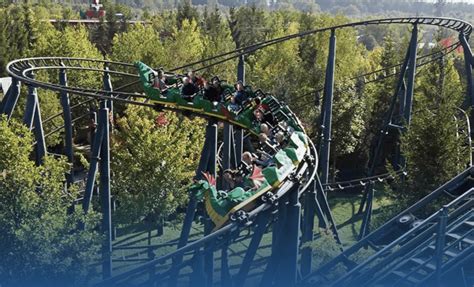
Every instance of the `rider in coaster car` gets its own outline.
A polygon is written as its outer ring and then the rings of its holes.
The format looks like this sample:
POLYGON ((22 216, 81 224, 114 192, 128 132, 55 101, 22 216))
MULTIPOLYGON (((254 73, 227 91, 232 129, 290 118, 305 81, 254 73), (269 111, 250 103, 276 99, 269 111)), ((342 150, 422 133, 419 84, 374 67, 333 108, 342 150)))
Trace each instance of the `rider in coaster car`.
POLYGON ((191 69, 188 73, 188 78, 189 78, 191 83, 199 90, 204 84, 204 79, 202 77, 195 75, 197 74, 193 71, 191 69))
POLYGON ((162 70, 158 70, 153 72, 154 74, 153 88, 161 90, 159 91, 162 92, 166 92, 168 88, 168 87, 165 82, 165 79, 164 74, 162 70))
POLYGON ((271 156, 265 153, 261 152, 260 154, 262 158, 262 159, 259 158, 255 155, 247 151, 242 154, 242 163, 248 166, 249 173, 250 175, 253 170, 253 166, 256 165, 261 168, 264 168, 273 163, 273 160, 271 156))
POLYGON ((196 87, 196 86, 192 84, 189 77, 184 77, 183 80, 183 84, 181 88, 181 93, 184 99, 189 100, 187 101, 192 101, 192 96, 200 90, 196 87))
POLYGON ((274 125, 274 121, 272 113, 268 111, 268 107, 265 106, 267 105, 260 104, 258 103, 253 112, 254 118, 254 125, 259 125, 262 123, 266 123, 272 126, 274 125))
POLYGON ((269 134, 270 132, 270 136, 266 133, 262 131, 258 136, 260 144, 263 150, 264 149, 269 148, 274 151, 276 151, 276 147, 277 143, 274 136, 271 133, 271 131, 268 131, 269 134))
POLYGON ((232 96, 231 101, 229 105, 229 109, 232 111, 236 112, 240 110, 243 104, 248 98, 248 96, 245 90, 244 91, 244 86, 242 82, 240 81, 236 84, 237 90, 234 96, 232 96))
POLYGON ((280 147, 287 145, 288 143, 287 139, 284 132, 282 131, 280 131, 275 134, 275 139, 277 143, 280 147))
POLYGON ((237 170, 227 169, 226 169, 223 174, 224 180, 228 183, 230 188, 233 189, 237 187, 244 187, 244 182, 243 177, 237 170))
POLYGON ((274 135, 268 124, 264 123, 263 122, 260 126, 260 132, 261 132, 267 135, 268 138, 272 139, 274 136, 274 135))
POLYGON ((216 76, 212 79, 212 84, 216 89, 218 93, 219 97, 219 101, 222 101, 223 91, 224 93, 224 88, 222 87, 220 79, 216 76))
POLYGON ((212 102, 220 102, 221 98, 221 95, 218 88, 213 84, 208 84, 210 83, 206 82, 204 84, 204 89, 203 98, 212 102))

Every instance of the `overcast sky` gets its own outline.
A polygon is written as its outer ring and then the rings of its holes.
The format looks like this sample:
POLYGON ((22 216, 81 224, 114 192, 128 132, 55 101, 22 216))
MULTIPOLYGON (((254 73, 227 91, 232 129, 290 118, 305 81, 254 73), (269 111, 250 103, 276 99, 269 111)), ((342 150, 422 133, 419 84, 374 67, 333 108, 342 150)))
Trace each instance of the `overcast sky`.
MULTIPOLYGON (((474 0, 447 0, 448 4, 450 2, 461 2, 474 4, 474 0)), ((432 2, 436 2, 436 0, 426 0, 432 2)))

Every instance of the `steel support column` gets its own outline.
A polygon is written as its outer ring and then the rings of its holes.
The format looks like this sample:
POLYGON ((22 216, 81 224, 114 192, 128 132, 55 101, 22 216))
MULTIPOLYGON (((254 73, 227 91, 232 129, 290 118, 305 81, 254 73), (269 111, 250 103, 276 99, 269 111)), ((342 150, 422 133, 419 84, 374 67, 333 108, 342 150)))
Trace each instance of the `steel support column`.
POLYGON ((85 190, 84 197, 82 204, 84 212, 87 213, 89 209, 92 198, 94 188, 95 184, 95 179, 97 172, 97 170, 102 143, 104 131, 102 124, 99 120, 93 140, 93 145, 92 143, 91 151, 89 169, 87 176, 86 186, 85 190))
POLYGON ((286 256, 284 251, 287 244, 287 236, 286 223, 288 219, 289 207, 287 206, 288 194, 279 199, 278 206, 278 217, 277 221, 273 224, 272 237, 272 251, 264 273, 260 282, 259 286, 263 287, 268 286, 272 286, 274 281, 277 277, 278 269, 282 261, 286 256))
POLYGON ((241 162, 243 150, 243 135, 244 133, 242 129, 237 127, 235 128, 234 139, 235 148, 236 158, 236 165, 238 166, 241 162))
POLYGON ((112 272, 112 227, 111 201, 110 180, 110 145, 109 122, 109 110, 104 103, 99 112, 99 125, 102 132, 102 136, 100 154, 100 185, 99 190, 101 201, 103 217, 102 221, 102 229, 104 236, 104 241, 102 253, 102 258, 103 278, 105 279, 110 277, 112 272))
MULTIPOLYGON (((330 228, 337 242, 340 244, 342 243, 338 232, 336 223, 332 214, 327 198, 326 194, 324 191, 322 184, 318 175, 316 174, 315 182, 316 188, 315 186, 316 192, 316 198, 318 205, 317 205, 320 209, 315 210, 319 213, 321 209, 325 220, 322 220, 321 222, 325 224, 324 228, 330 228)), ((323 216, 318 215, 318 218, 323 216)), ((322 227, 320 223, 321 228, 322 227)))
POLYGON ((329 166, 330 150, 331 136, 332 114, 333 100, 334 78, 335 65, 336 53, 336 40, 335 29, 332 29, 331 32, 329 44, 329 53, 327 62, 325 82, 324 93, 324 122, 323 133, 321 157, 321 179, 323 184, 326 184, 328 182, 329 174, 329 166))
MULTIPOLYGON (((232 149, 231 145, 233 141, 232 142, 232 137, 233 129, 231 124, 225 123, 224 126, 224 131, 223 135, 224 137, 222 153, 222 168, 224 172, 227 169, 231 168, 231 149, 232 149)), ((227 190, 229 187, 228 181, 222 180, 221 183, 221 189, 227 190)))
POLYGON ((286 226, 285 226, 287 241, 284 247, 286 256, 282 260, 281 266, 285 266, 278 272, 283 276, 277 281, 277 285, 282 286, 293 286, 297 283, 298 265, 299 239, 300 234, 301 214, 301 205, 299 201, 299 184, 297 183, 290 192, 289 196, 290 202, 289 200, 288 216, 286 226))
MULTIPOLYGON (((33 130, 36 142, 35 147, 35 160, 37 165, 41 165, 43 163, 43 159, 46 154, 46 145, 44 136, 44 132, 42 124, 41 113, 40 105, 36 87, 29 85, 28 88, 28 94, 27 99, 26 108, 23 121, 26 126, 31 130, 33 130)), ((33 73, 30 73, 30 77, 34 78, 33 73)))
MULTIPOLYGON (((109 68, 106 66, 104 69, 103 82, 103 86, 105 91, 113 91, 111 79, 109 71, 109 68)), ((111 100, 106 100, 106 104, 109 111, 111 118, 113 115, 113 101, 111 100)))
POLYGON ((229 268, 228 253, 228 249, 230 242, 231 238, 231 234, 229 233, 230 234, 226 234, 223 240, 225 241, 221 250, 221 275, 220 279, 222 287, 227 287, 231 281, 231 276, 229 268))
POLYGON ((193 257, 193 263, 192 268, 193 270, 191 275, 190 286, 198 286, 202 287, 206 286, 206 279, 204 267, 204 257, 202 253, 199 249, 196 249, 194 254, 193 257))
POLYGON ((247 276, 263 236, 266 230, 270 215, 266 212, 259 215, 256 221, 256 226, 255 226, 251 241, 247 249, 243 260, 239 270, 234 279, 234 285, 232 286, 239 287, 245 285, 245 280, 247 276))
POLYGON ((405 100, 404 111, 405 127, 408 127, 410 124, 412 114, 412 110, 414 93, 415 78, 416 74, 417 56, 417 48, 418 28, 417 24, 414 24, 412 32, 412 37, 410 43, 410 52, 408 69, 407 73, 406 92, 406 96, 405 100))
MULTIPOLYGON (((210 127, 209 142, 209 146, 210 154, 209 152, 208 170, 211 175, 216 177, 217 165, 217 131, 218 133, 217 123, 213 122, 210 127)), ((204 269, 206 274, 206 278, 207 286, 212 286, 213 281, 214 263, 214 255, 212 251, 213 247, 211 244, 206 244, 204 247, 205 254, 204 257, 204 269)), ((211 233, 213 228, 213 224, 209 216, 206 216, 205 227, 205 236, 211 233)))
POLYGON ((438 227, 436 237, 436 280, 437 286, 441 286, 441 280, 443 260, 444 254, 445 238, 446 228, 448 217, 448 208, 444 205, 439 215, 438 223, 438 227))
POLYGON ((12 78, 12 83, 10 87, 7 92, 6 98, 3 103, 2 110, 1 112, 7 115, 7 119, 8 121, 11 117, 13 113, 15 107, 18 101, 20 94, 21 82, 19 81, 15 78, 12 78))
MULTIPOLYGON (((382 150, 383 140, 388 131, 400 91, 405 87, 405 76, 407 76, 406 85, 406 89, 405 102, 400 104, 404 109, 404 115, 405 125, 408 126, 410 122, 411 118, 412 105, 413 101, 414 83, 416 72, 417 44, 418 32, 417 24, 414 25, 411 38, 404 62, 400 71, 400 74, 396 90, 393 97, 385 120, 374 151, 368 174, 368 176, 373 176, 382 150)), ((361 239, 369 233, 370 229, 370 223, 372 212, 372 202, 374 195, 374 187, 372 182, 369 182, 365 190, 358 212, 360 213, 364 212, 363 220, 360 228, 359 239, 361 239)))
POLYGON ((474 60, 472 51, 468 41, 463 33, 459 33, 459 39, 463 48, 464 54, 465 65, 465 69, 467 85, 466 102, 470 107, 474 107, 474 76, 473 72, 474 60))
MULTIPOLYGON (((216 165, 217 143, 217 124, 213 121, 209 121, 206 127, 205 139, 198 167, 196 171, 195 180, 203 179, 203 172, 208 172, 215 177, 216 175, 216 165)), ((189 194, 189 200, 183 225, 178 243, 178 248, 185 246, 187 244, 195 214, 198 202, 194 194, 189 194)), ((176 256, 173 260, 173 267, 175 270, 171 273, 169 286, 176 286, 180 270, 178 266, 182 263, 182 256, 176 256)))
MULTIPOLYGON (((304 244, 313 241, 314 233, 314 218, 315 214, 317 214, 320 227, 327 228, 327 224, 326 219, 321 208, 317 199, 317 191, 316 182, 312 183, 313 189, 305 194, 304 199, 303 231, 302 232, 302 244, 304 244)), ((312 260, 312 248, 307 247, 302 249, 301 260, 301 272, 303 276, 309 274, 311 270, 312 260)))
MULTIPOLYGON (((73 164, 74 160, 73 147, 73 140, 72 119, 69 94, 65 91, 60 91, 60 101, 63 111, 64 124, 65 136, 64 146, 64 151, 69 163, 71 164, 71 168, 67 176, 66 175, 68 185, 72 184, 74 177, 73 164)), ((60 85, 66 87, 67 85, 67 75, 65 69, 61 69, 59 75, 59 81, 60 85)), ((61 63, 62 67, 65 64, 61 63)))
MULTIPOLYGON (((468 41, 463 33, 459 33, 459 38, 463 48, 464 54, 465 64, 465 68, 467 87, 467 91, 466 95, 465 104, 466 108, 470 107, 471 109, 469 119, 471 127, 474 127, 474 76, 473 71, 474 63, 474 59, 472 51, 468 41)), ((474 139, 474 131, 471 129, 470 139, 474 139)), ((474 157, 474 150, 471 150, 471 157, 474 157)))

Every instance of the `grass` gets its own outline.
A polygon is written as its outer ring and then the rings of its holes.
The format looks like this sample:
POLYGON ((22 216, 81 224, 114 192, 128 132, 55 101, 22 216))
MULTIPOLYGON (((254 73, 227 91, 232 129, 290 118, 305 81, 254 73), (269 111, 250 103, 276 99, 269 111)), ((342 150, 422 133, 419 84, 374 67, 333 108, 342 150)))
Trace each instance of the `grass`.
MULTIPOLYGON (((181 232, 179 224, 165 226, 163 235, 157 236, 156 229, 149 231, 143 223, 134 226, 118 230, 118 235, 113 244, 114 248, 113 257, 113 274, 119 274, 136 267, 150 260, 167 254, 176 250, 177 242, 181 232)), ((345 249, 356 241, 363 216, 357 214, 361 196, 357 194, 349 194, 330 194, 329 201, 338 228, 339 234, 345 249)), ((265 269, 267 260, 271 253, 272 234, 271 227, 263 237, 248 276, 245 286, 257 285, 265 269)), ((239 241, 232 242, 228 249, 228 261, 230 272, 233 276, 237 273, 250 243, 251 235, 250 230, 241 232, 239 241)), ((375 199, 373 203, 374 211, 374 217, 385 216, 384 208, 393 204, 383 192, 375 193, 375 199)), ((221 252, 217 250, 214 254, 214 282, 220 281, 221 273, 221 252)), ((201 224, 194 223, 191 230, 190 241, 202 238, 203 234, 203 228, 201 224)), ((187 280, 192 269, 190 267, 182 268, 180 282, 184 283, 187 280)), ((170 267, 171 259, 165 264, 154 271, 163 272, 170 267)), ((136 278, 134 282, 141 282, 149 277, 141 275, 136 278)), ((184 259, 192 258, 192 254, 187 254, 184 259)), ((315 231, 319 232, 316 226, 315 231)))

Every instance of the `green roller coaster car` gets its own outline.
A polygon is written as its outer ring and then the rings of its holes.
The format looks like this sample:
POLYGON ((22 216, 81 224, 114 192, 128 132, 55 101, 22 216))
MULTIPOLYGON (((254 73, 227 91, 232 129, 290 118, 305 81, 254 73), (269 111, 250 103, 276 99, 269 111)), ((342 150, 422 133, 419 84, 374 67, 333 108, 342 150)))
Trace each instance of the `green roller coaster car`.
MULTIPOLYGON (((287 106, 281 103, 273 96, 260 92, 253 92, 248 86, 246 90, 250 99, 237 114, 228 110, 228 102, 214 103, 204 99, 201 92, 196 93, 191 101, 186 100, 181 96, 179 80, 176 76, 169 77, 168 82, 174 84, 165 91, 161 91, 153 87, 155 71, 141 62, 137 62, 136 65, 146 94, 152 102, 160 105, 171 106, 178 109, 191 111, 202 114, 228 122, 246 129, 255 134, 260 133, 260 126, 254 123, 254 111, 257 105, 251 100, 258 97, 260 101, 259 105, 264 105, 278 122, 283 122, 293 130, 288 137, 288 143, 271 157, 274 165, 261 169, 254 165, 252 175, 245 177, 244 181, 249 183, 247 188, 237 187, 229 191, 218 191, 214 179, 207 174, 206 180, 200 180, 189 188, 199 199, 204 200, 206 211, 214 223, 216 230, 229 221, 229 216, 239 210, 250 210, 255 207, 259 197, 267 193, 276 191, 290 174, 296 170, 308 152, 308 141, 300 122, 287 106)), ((224 92, 228 94, 236 90, 231 86, 226 86, 224 92)))
MULTIPOLYGON (((203 98, 203 94, 199 92, 193 97, 192 101, 188 101, 182 97, 180 89, 180 82, 178 76, 172 75, 167 77, 167 81, 173 84, 165 91, 161 91, 153 87, 153 82, 155 78, 155 71, 144 63, 140 62, 134 63, 138 69, 139 75, 145 92, 152 102, 157 104, 194 112, 222 120, 246 129, 255 134, 260 133, 260 127, 255 125, 253 112, 256 107, 255 99, 259 98, 261 101, 260 105, 268 107, 270 112, 274 115, 277 120, 285 122, 296 131, 303 131, 302 125, 293 113, 289 110, 287 106, 279 102, 276 98, 271 95, 253 91, 247 86, 246 91, 250 99, 242 110, 237 113, 231 112, 228 108, 229 102, 213 103, 203 98)), ((228 85, 224 85, 224 94, 230 94, 235 92, 235 87, 228 85)))

